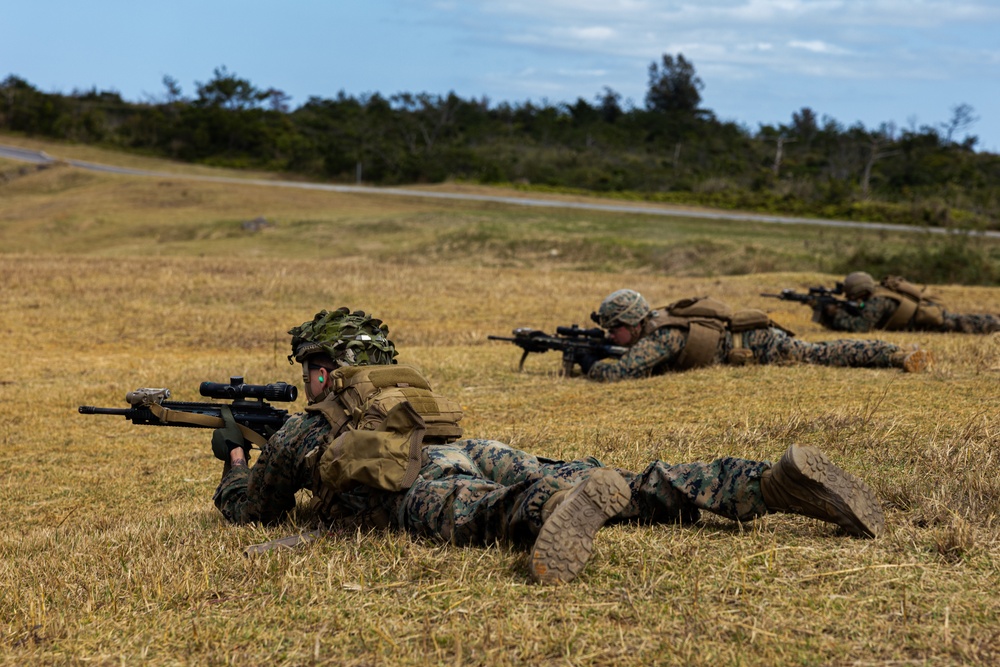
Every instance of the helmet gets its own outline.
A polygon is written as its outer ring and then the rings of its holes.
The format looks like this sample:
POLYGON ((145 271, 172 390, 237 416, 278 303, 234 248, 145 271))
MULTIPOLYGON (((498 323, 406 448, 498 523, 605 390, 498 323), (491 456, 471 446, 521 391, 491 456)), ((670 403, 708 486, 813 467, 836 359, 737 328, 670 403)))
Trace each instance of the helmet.
POLYGON ((597 313, 592 313, 591 318, 602 328, 609 329, 617 325, 624 324, 634 326, 640 324, 651 311, 650 306, 640 293, 629 289, 621 289, 610 294, 603 300, 597 313))
POLYGON ((311 320, 289 330, 292 352, 288 357, 290 363, 301 362, 311 355, 326 354, 339 366, 375 365, 394 364, 397 353, 393 342, 387 338, 389 326, 360 310, 352 312, 345 306, 333 311, 322 310, 311 320))
POLYGON ((873 278, 869 273, 860 271, 848 274, 845 278, 843 284, 844 293, 849 299, 856 300, 868 296, 874 289, 876 284, 873 278))

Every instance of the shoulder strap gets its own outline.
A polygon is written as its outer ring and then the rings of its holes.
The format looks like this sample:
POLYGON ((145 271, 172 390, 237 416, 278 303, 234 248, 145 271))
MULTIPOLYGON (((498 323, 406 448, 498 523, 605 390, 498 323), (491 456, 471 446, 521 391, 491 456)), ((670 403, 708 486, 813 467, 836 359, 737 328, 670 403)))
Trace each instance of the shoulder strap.
POLYGON ((321 402, 306 406, 305 409, 306 412, 321 414, 331 426, 333 436, 336 436, 350 420, 352 415, 338 399, 338 395, 332 393, 321 402))

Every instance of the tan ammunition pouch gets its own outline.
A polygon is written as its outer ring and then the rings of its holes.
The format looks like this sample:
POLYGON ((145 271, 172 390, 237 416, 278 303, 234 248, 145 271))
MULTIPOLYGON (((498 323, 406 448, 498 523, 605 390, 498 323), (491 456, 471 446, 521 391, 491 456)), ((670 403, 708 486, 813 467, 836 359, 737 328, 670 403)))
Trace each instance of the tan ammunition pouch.
POLYGON ((924 290, 912 283, 899 276, 886 276, 881 280, 880 285, 884 288, 908 297, 912 300, 919 302, 924 298, 924 290))
POLYGON ((929 301, 923 301, 918 307, 912 321, 918 328, 933 329, 941 329, 944 325, 944 310, 941 306, 929 301))
POLYGON ((732 333, 733 349, 726 359, 726 363, 743 364, 753 361, 753 352, 742 346, 742 336, 736 335, 745 331, 775 326, 765 312, 755 309, 747 309, 734 312, 727 304, 708 297, 696 297, 679 300, 655 311, 645 324, 643 334, 646 335, 660 328, 669 327, 686 329, 688 333, 686 344, 676 364, 678 371, 711 365, 715 358, 720 340, 727 329, 732 333))
POLYGON ((915 328, 928 328, 933 329, 942 327, 944 322, 944 310, 937 304, 924 297, 923 290, 912 283, 898 276, 887 276, 881 282, 881 286, 874 289, 872 296, 880 296, 889 298, 897 302, 897 308, 881 328, 891 331, 902 330, 912 324, 915 328))
POLYGON ((408 488, 413 484, 420 469, 422 443, 425 432, 424 422, 409 403, 403 402, 394 406, 374 430, 349 430, 339 435, 325 448, 319 463, 320 480, 336 492, 345 490, 358 483, 375 488, 393 492, 408 488))
POLYGON ((335 389, 322 402, 308 406, 305 411, 322 414, 332 426, 332 440, 325 445, 314 478, 314 493, 323 504, 331 502, 336 494, 358 484, 394 492, 409 488, 416 479, 421 463, 421 450, 424 444, 450 442, 461 438, 462 430, 458 423, 463 417, 461 405, 432 391, 426 379, 416 368, 404 365, 344 367, 333 371, 328 375, 335 389))

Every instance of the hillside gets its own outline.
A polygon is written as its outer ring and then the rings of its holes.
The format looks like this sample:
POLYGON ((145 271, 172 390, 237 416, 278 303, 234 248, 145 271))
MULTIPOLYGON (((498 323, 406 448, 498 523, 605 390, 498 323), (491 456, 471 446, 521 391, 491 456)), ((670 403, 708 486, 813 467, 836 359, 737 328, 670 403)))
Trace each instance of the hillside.
MULTIPOLYGON (((879 338, 933 350, 936 364, 926 373, 805 366, 719 366, 610 386, 559 376, 558 354, 533 355, 518 374, 519 349, 485 338, 517 328, 583 324, 605 294, 627 285, 659 305, 687 295, 710 294, 735 305, 762 308, 808 341, 830 340, 802 306, 763 298, 760 293, 834 282, 857 255, 941 256, 950 247, 995 261, 995 242, 893 233, 550 209, 528 210, 503 204, 311 191, 86 172, 63 164, 40 170, 0 161, 0 172, 15 175, 0 184, 0 408, 0 439, 7 457, 0 497, 7 518, 0 525, 0 664, 136 664, 537 665, 994 664, 1000 657, 998 432, 1000 337, 884 332, 879 338), (728 456, 775 460, 792 442, 814 445, 870 483, 886 509, 888 533, 878 540, 856 540, 809 518, 774 514, 742 526, 707 515, 697 525, 611 526, 599 533, 595 555, 577 582, 549 589, 530 584, 523 552, 506 544, 466 549, 413 536, 342 524, 308 547, 246 558, 244 547, 298 532, 313 518, 304 494, 292 520, 275 526, 229 526, 210 500, 221 470, 205 430, 132 426, 119 417, 80 416, 78 405, 124 406, 124 393, 140 387, 169 387, 177 400, 199 400, 197 384, 241 375, 251 382, 301 382, 300 369, 288 364, 288 328, 340 304, 367 310, 387 321, 403 361, 422 367, 439 391, 462 402, 466 436, 499 439, 543 456, 571 459, 590 455, 634 471, 655 458, 677 463, 728 456)), ((931 287, 952 310, 1000 312, 1000 287, 946 282, 931 287)), ((189 167, 128 156, 129 165, 161 172, 189 167)), ((78 146, 64 156, 104 163, 113 155, 78 146)))

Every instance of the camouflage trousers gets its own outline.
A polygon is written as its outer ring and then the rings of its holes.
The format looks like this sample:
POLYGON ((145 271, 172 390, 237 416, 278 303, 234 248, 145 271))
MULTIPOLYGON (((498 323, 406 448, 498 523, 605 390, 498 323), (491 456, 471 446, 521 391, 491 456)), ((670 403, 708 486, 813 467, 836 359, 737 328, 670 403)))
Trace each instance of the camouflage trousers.
POLYGON ((987 314, 963 314, 945 313, 943 331, 978 334, 985 333, 1000 332, 1000 317, 987 314))
POLYGON ((780 329, 774 328, 767 328, 748 331, 742 334, 744 346, 753 351, 757 363, 768 364, 787 362, 798 362, 834 366, 863 367, 893 367, 893 355, 901 351, 899 346, 884 341, 857 339, 849 339, 810 343, 790 336, 780 329))
MULTIPOLYGON (((425 447, 420 478, 406 493, 396 494, 392 523, 413 533, 442 538, 460 545, 488 544, 501 540, 530 542, 542 526, 542 508, 553 493, 580 483, 603 463, 594 458, 564 462, 537 457, 492 440, 470 439, 446 445, 425 447)), ((631 487, 631 503, 611 521, 633 521, 643 523, 695 522, 701 509, 735 520, 750 520, 767 512, 760 488, 760 476, 770 463, 726 457, 707 463, 669 464, 656 460, 640 473, 618 469, 631 487)))

